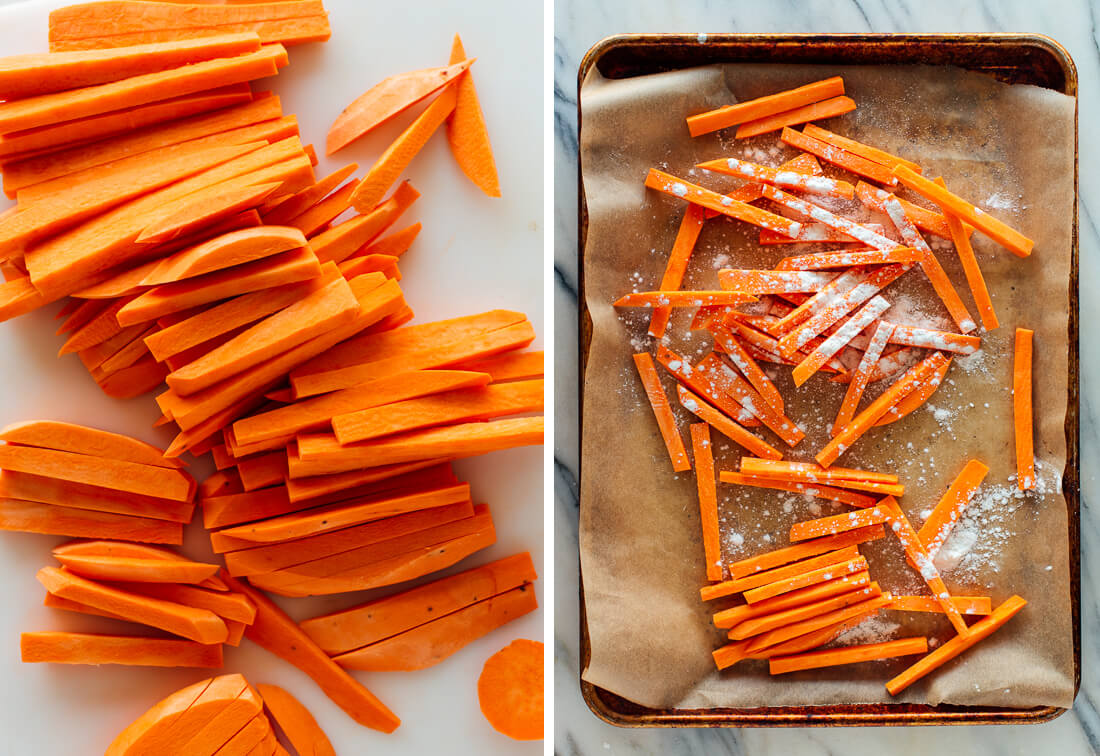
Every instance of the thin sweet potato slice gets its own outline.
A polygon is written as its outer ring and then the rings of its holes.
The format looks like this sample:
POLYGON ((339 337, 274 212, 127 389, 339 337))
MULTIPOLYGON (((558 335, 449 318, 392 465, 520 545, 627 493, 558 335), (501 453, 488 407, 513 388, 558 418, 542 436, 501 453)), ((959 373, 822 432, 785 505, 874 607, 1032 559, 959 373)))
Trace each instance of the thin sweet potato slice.
POLYGON ((0 430, 0 440, 9 443, 72 452, 111 459, 116 459, 158 467, 179 468, 183 466, 178 460, 165 458, 162 451, 155 446, 124 435, 59 421, 36 420, 12 424, 0 430))
POLYGON ((413 71, 387 78, 348 105, 331 126, 326 139, 326 155, 330 155, 402 112, 436 92, 462 73, 472 64, 473 60, 464 60, 445 67, 413 71))
POLYGON ((283 731, 290 743, 299 754, 309 754, 313 756, 335 756, 335 752, 329 740, 312 715, 302 704, 283 688, 272 685, 258 684, 256 688, 262 697, 265 705, 275 722, 283 731))
POLYGON ((494 729, 517 740, 537 740, 543 738, 543 714, 544 644, 538 641, 519 639, 495 654, 485 663, 478 681, 478 697, 482 712, 494 729))

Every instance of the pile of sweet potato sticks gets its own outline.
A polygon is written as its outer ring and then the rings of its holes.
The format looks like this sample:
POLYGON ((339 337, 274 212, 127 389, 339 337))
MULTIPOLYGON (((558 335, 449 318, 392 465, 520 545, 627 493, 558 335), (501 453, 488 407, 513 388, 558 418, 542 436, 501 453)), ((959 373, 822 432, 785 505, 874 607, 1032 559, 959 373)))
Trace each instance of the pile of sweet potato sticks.
MULTIPOLYGON (((658 341, 655 358, 675 380, 679 404, 701 421, 689 427, 701 516, 707 585, 700 590, 704 601, 740 595, 744 601, 715 613, 712 620, 732 641, 713 652, 719 670, 745 659, 768 659, 772 674, 926 653, 885 685, 893 696, 995 631, 1026 604, 1015 595, 994 608, 989 597, 951 596, 932 560, 988 471, 982 462, 970 459, 918 532, 896 501, 905 490, 895 474, 835 467, 836 461, 874 427, 899 420, 927 401, 947 375, 954 355, 971 355, 982 347, 976 323, 921 231, 953 241, 984 329, 999 325, 969 238, 977 230, 1021 258, 1031 253, 1034 242, 949 190, 942 179, 929 180, 918 164, 810 123, 855 109, 840 76, 686 118, 692 137, 737 125, 737 139, 779 132, 779 140, 800 154, 777 168, 730 157, 701 162, 696 168, 744 180, 726 195, 655 169, 647 176, 645 186, 687 203, 659 290, 626 294, 614 305, 653 307, 648 334, 659 341, 665 335, 672 307, 696 307, 691 330, 706 329, 713 338, 713 352, 693 364, 658 341), (805 494, 850 506, 850 512, 797 523, 791 529, 789 546, 730 563, 722 561, 716 482, 805 494), (783 258, 773 270, 720 269, 713 291, 680 290, 696 240, 706 219, 719 215, 757 226, 761 245, 816 243, 836 245, 837 249, 783 258), (842 407, 813 462, 784 462, 781 448, 748 429, 761 425, 792 449, 807 435, 785 414, 784 399, 760 364, 788 365, 796 387, 821 370, 848 384, 842 407), (883 609, 944 613, 956 634, 930 652, 925 636, 817 650, 883 609), (890 323, 888 285, 914 269, 925 275, 958 331, 890 323), (894 596, 879 587, 858 545, 885 536, 890 530, 931 592, 928 596, 894 596), (714 471, 711 428, 744 449, 739 470, 714 471), (858 199, 868 210, 885 217, 881 226, 830 212, 821 198, 858 199), (889 378, 896 378, 870 402, 862 402, 868 385, 889 378), (857 183, 823 175, 820 161, 856 177, 857 183), (931 202, 938 211, 896 196, 901 188, 931 202), (755 204, 764 199, 779 213, 755 204), (969 625, 963 615, 982 617, 969 625)), ((1013 392, 1019 489, 1035 487, 1031 408, 1031 330, 1016 330, 1013 392)), ((692 463, 649 351, 633 355, 675 472, 692 470, 692 463)))
MULTIPOLYGON (((451 469, 452 460, 543 441, 543 353, 526 350, 536 335, 524 313, 498 310, 413 326, 397 263, 420 232, 420 222, 392 230, 420 195, 401 175, 441 125, 461 170, 488 196, 500 196, 497 174, 468 59, 456 35, 448 65, 393 76, 376 85, 341 114, 328 135, 328 155, 430 99, 360 180, 353 163, 317 180, 317 154, 299 140, 296 116, 284 114, 279 97, 251 86, 289 63, 285 45, 328 39, 329 19, 319 0, 218 5, 122 1, 72 5, 50 14, 50 53, 0 59, 0 168, 5 193, 18 203, 0 217, 0 321, 61 301, 62 354, 75 353, 107 395, 126 399, 159 389, 160 425, 174 424, 179 432, 165 452, 127 437, 64 423, 37 421, 0 430, 0 529, 86 538, 54 549, 61 566, 41 569, 47 606, 134 622, 184 639, 31 632, 22 638, 25 661, 219 667, 223 642, 236 645, 244 635, 305 671, 359 723, 389 733, 401 721, 345 670, 410 670, 431 666, 488 632, 536 608, 531 555, 519 554, 298 626, 255 587, 294 597, 385 587, 444 569, 496 542, 492 516, 451 469), (197 502, 226 567, 196 562, 156 544, 179 545, 197 502), (178 458, 210 454, 219 471, 197 486, 178 458)), ((228 752, 278 753, 258 704, 243 709, 255 722, 245 751, 227 723, 190 734, 228 752)), ((113 753, 206 753, 179 734, 165 741, 152 711, 113 753)), ((205 682, 221 706, 250 689, 239 675, 205 682)))

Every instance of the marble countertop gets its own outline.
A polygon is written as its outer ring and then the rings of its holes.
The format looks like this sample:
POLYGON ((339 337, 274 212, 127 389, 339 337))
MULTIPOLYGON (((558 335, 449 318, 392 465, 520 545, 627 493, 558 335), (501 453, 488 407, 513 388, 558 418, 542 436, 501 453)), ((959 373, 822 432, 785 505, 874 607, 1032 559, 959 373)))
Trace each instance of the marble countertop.
MULTIPOLYGON (((1100 5, 1086 0, 1056 0, 1052 2, 969 0, 872 0, 780 2, 731 2, 643 0, 556 0, 554 45, 555 227, 556 424, 555 459, 556 654, 555 751, 560 754, 826 754, 842 752, 849 756, 868 754, 1058 754, 1062 756, 1100 753, 1100 717, 1096 708, 1100 679, 1097 673, 1100 558, 1100 516, 1091 505, 1100 491, 1092 464, 1100 450, 1093 403, 1100 400, 1100 356, 1087 346, 1081 352, 1082 565, 1083 679, 1074 709, 1055 720, 1041 725, 937 728, 656 730, 615 728, 597 719, 585 706, 578 687, 579 645, 577 545, 579 444, 577 414, 577 159, 576 76, 580 60, 589 47, 607 35, 634 32, 1037 32, 1053 37, 1070 51, 1077 65, 1080 81, 1080 283, 1084 293, 1100 282, 1097 255, 1100 246, 1093 208, 1100 213, 1100 182, 1089 172, 1100 149, 1100 134, 1088 126, 1100 116, 1097 83, 1100 78, 1100 5)), ((1081 297, 1081 343, 1089 346, 1100 337, 1100 302, 1087 294, 1081 297)))

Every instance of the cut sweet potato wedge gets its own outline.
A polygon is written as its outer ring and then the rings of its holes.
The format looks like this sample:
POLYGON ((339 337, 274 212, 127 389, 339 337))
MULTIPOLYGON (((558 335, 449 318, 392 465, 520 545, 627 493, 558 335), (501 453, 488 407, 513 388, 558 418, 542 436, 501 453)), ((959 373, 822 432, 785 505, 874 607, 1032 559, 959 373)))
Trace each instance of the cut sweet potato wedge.
POLYGON ((158 628, 204 644, 223 643, 227 636, 227 629, 223 620, 210 611, 137 595, 86 579, 65 570, 52 567, 43 567, 37 574, 38 579, 50 593, 98 608, 132 621, 158 628))
MULTIPOLYGON (((471 72, 462 73, 456 84, 457 92, 456 107, 447 121, 447 135, 452 154, 465 175, 489 197, 501 197, 496 167, 486 127, 471 72)), ((456 34, 453 41, 450 59, 452 65, 460 63, 467 58, 460 36, 456 34)))
POLYGON ((242 83, 158 101, 132 108, 118 110, 98 115, 0 135, 0 157, 9 163, 47 154, 78 145, 85 145, 132 131, 252 101, 252 94, 247 81, 242 83))
POLYGON ((351 163, 326 176, 309 186, 288 197, 266 203, 260 209, 266 223, 272 225, 284 225, 324 198, 359 168, 357 163, 351 163))
POLYGON ((221 644, 208 645, 182 640, 61 632, 31 632, 21 634, 21 660, 25 663, 54 663, 98 665, 111 664, 138 666, 215 668, 223 666, 221 644))
POLYGON ((20 212, 0 222, 0 250, 14 250, 59 233, 126 201, 174 183, 259 149, 265 142, 252 142, 243 144, 208 147, 187 143, 164 148, 155 163, 135 158, 125 159, 117 169, 108 170, 102 165, 87 170, 93 173, 103 171, 98 175, 86 175, 77 183, 66 182, 66 188, 53 190, 46 196, 23 205, 20 212))
POLYGON ((442 661, 470 643, 515 619, 538 608, 533 588, 529 585, 523 585, 462 608, 450 614, 378 642, 334 657, 337 664, 348 669, 379 671, 410 671, 430 667, 442 661))
MULTIPOLYGON (((383 587, 414 579, 448 567, 470 555, 495 543, 496 537, 494 527, 490 523, 483 528, 440 544, 420 548, 413 551, 327 575, 302 577, 299 573, 302 568, 298 566, 287 571, 254 576, 251 580, 259 587, 286 596, 327 595, 383 587)), ((305 567, 311 570, 319 565, 312 563, 305 567)))
POLYGON ((287 691, 278 686, 261 684, 256 686, 263 699, 265 706, 294 748, 300 754, 309 754, 313 756, 335 756, 335 752, 329 740, 309 711, 287 691))
POLYGON ((142 285, 151 286, 164 284, 213 272, 305 246, 306 242, 305 236, 297 229, 290 227, 264 225, 231 232, 162 259, 154 270, 141 281, 142 285))
MULTIPOLYGON (((221 756, 246 756, 268 736, 272 733, 270 722, 262 712, 257 714, 226 741, 215 752, 221 756)), ((236 723, 226 725, 223 733, 229 733, 236 723)), ((223 727, 222 723, 218 723, 218 727, 223 727)))
POLYGON ((544 381, 537 379, 503 384, 495 384, 479 388, 463 389, 388 404, 351 413, 336 415, 331 419, 334 432, 340 444, 347 444, 433 426, 445 425, 474 420, 486 420, 509 415, 543 410, 544 381))
POLYGON ((364 333, 311 360, 291 372, 293 378, 381 360, 410 355, 420 352, 444 347, 455 342, 464 341, 526 321, 526 316, 521 312, 505 310, 493 310, 482 313, 373 333, 364 333))
POLYGON ((314 278, 321 274, 320 262, 307 246, 255 261, 232 269, 218 271, 194 278, 154 288, 140 295, 117 312, 118 321, 125 326, 146 322, 170 314, 233 296, 314 278))
POLYGON ((445 67, 413 71, 387 78, 352 102, 340 115, 330 128, 326 140, 326 155, 330 155, 442 88, 462 73, 472 64, 473 60, 464 60, 445 67))
POLYGON ((416 511, 292 541, 264 544, 242 539, 232 539, 217 532, 211 535, 217 551, 225 551, 227 569, 235 576, 244 577, 274 573, 295 565, 399 538, 432 528, 472 517, 474 508, 469 501, 416 511))
POLYGON ((139 749, 136 753, 147 754, 167 752, 192 738, 196 734, 203 730, 235 700, 246 695, 251 686, 241 675, 223 675, 214 679, 209 686, 189 708, 184 715, 162 733, 160 737, 149 743, 142 742, 148 749, 139 749))
POLYGON ((197 586, 166 583, 124 583, 119 586, 125 590, 149 597, 160 599, 211 611, 224 619, 247 625, 255 619, 256 609, 251 600, 241 594, 228 591, 209 590, 197 586))
MULTIPOLYGON (((290 499, 288 489, 282 485, 241 493, 228 494, 203 499, 204 526, 211 529, 265 519, 324 505, 391 492, 429 489, 454 485, 459 482, 447 464, 431 467, 348 488, 322 492, 312 498, 296 501, 290 499)), ((238 540, 219 532, 210 534, 216 554, 236 548, 252 548, 259 545, 250 540, 239 544, 233 542, 238 540), (233 543, 232 548, 221 548, 228 543, 233 543)))
POLYGON ((174 501, 189 502, 194 495, 195 481, 185 471, 62 451, 6 444, 0 447, 0 468, 25 473, 144 495, 156 495, 174 501))
POLYGON ((489 378, 485 373, 450 370, 417 370, 366 382, 362 385, 300 401, 237 421, 233 428, 235 438, 242 443, 255 443, 324 427, 336 416, 426 396, 487 385, 489 378))
POLYGON ((297 667, 311 677, 333 701, 343 709, 356 721, 365 726, 385 732, 393 732, 400 724, 400 720, 380 701, 363 686, 337 665, 300 629, 298 625, 269 599, 257 590, 224 574, 223 576, 230 588, 249 597, 257 607, 256 621, 246 631, 246 636, 264 648, 297 667))
POLYGON ((0 430, 0 440, 8 443, 73 452, 93 456, 121 460, 158 467, 175 468, 183 467, 178 461, 165 458, 161 450, 152 445, 127 436, 64 422, 39 420, 12 424, 0 430))
POLYGON ((390 495, 369 496, 284 516, 249 525, 244 525, 224 531, 226 536, 265 543, 288 541, 419 510, 470 501, 470 485, 463 483, 443 488, 390 495))
POLYGON ((368 213, 353 217, 312 237, 309 243, 320 259, 342 262, 370 243, 394 223, 420 196, 419 192, 407 181, 399 185, 390 197, 368 213))
POLYGON ((203 194, 175 212, 144 229, 136 241, 144 243, 156 243, 168 241, 257 206, 282 186, 282 182, 270 182, 250 186, 228 187, 203 194))
POLYGON ((353 179, 322 200, 311 206, 301 213, 290 220, 288 224, 299 229, 308 237, 312 237, 334 220, 350 207, 350 197, 359 183, 359 179, 353 179))
POLYGON ((188 561, 160 560, 115 556, 101 556, 55 553, 55 557, 70 572, 84 577, 98 580, 155 583, 174 583, 197 584, 214 575, 219 566, 188 561))
POLYGON ((121 81, 25 98, 0 104, 0 132, 7 133, 95 115, 157 101, 164 92, 172 92, 175 97, 277 74, 277 62, 287 54, 279 44, 243 55, 207 61, 159 72, 130 77, 121 81))
POLYGON ((281 105, 278 97, 267 97, 238 105, 145 128, 136 126, 134 131, 94 142, 9 162, 4 165, 4 188, 10 197, 20 190, 25 201, 29 201, 35 196, 27 189, 51 183, 60 177, 74 175, 94 167, 109 164, 177 144, 205 139, 222 134, 235 134, 248 136, 239 143, 257 141, 256 132, 246 130, 251 126, 263 123, 274 123, 282 117, 281 105))
POLYGON ((283 182, 282 189, 289 192, 312 180, 312 169, 297 136, 269 145, 126 203, 28 249, 25 256, 28 271, 36 287, 47 296, 60 296, 85 288, 97 282, 95 276, 149 254, 149 245, 136 242, 142 231, 190 204, 203 192, 219 194, 234 186, 250 186, 277 181, 283 182))
POLYGON ((179 394, 184 396, 200 391, 329 331, 347 324, 358 316, 359 303, 346 280, 339 276, 327 285, 273 315, 183 368, 170 374, 167 379, 167 384, 179 394))
POLYGON ((329 654, 336 655, 374 644, 426 624, 476 603, 534 581, 537 576, 529 553, 522 553, 486 564, 400 593, 374 600, 346 610, 305 620, 301 624, 303 630, 329 654))
POLYGON ((455 342, 443 347, 348 366, 327 371, 295 376, 291 372, 291 384, 297 398, 301 398, 344 389, 372 380, 412 370, 422 370, 447 367, 461 362, 490 356, 528 346, 536 337, 533 328, 527 320, 519 323, 486 333, 462 342, 455 342))
MULTIPOLYGON (((177 724, 211 685, 215 679, 207 678, 170 695, 151 708, 119 734, 106 750, 106 756, 126 756, 130 754, 146 753, 155 745, 171 745, 171 741, 164 741, 165 735, 177 724)), ((239 675, 230 675, 217 679, 236 678, 244 685, 244 678, 239 675)))
POLYGON ((232 298, 227 301, 198 311, 184 319, 162 328, 145 339, 146 346, 157 359, 162 361, 187 351, 279 311, 304 298, 321 286, 325 282, 321 276, 294 283, 264 289, 232 298))
POLYGON ((370 580, 370 587, 387 585, 427 573, 419 571, 429 562, 441 563, 435 570, 456 562, 477 549, 452 548, 461 540, 491 534, 490 544, 495 539, 492 518, 487 505, 476 505, 472 517, 449 521, 421 530, 289 566, 276 571, 250 577, 250 582, 279 592, 271 585, 287 587, 312 581, 315 587, 324 579, 354 576, 370 580), (408 574, 410 578, 402 577, 395 580, 392 576, 408 574), (441 548, 446 550, 436 554, 441 548))
POLYGON ((227 702, 195 732, 188 739, 181 733, 176 733, 176 747, 180 753, 192 754, 196 756, 212 756, 226 746, 237 734, 257 717, 262 715, 262 701, 251 685, 245 683, 243 690, 233 699, 227 702))
MULTIPOLYGON (((438 128, 453 113, 457 100, 457 93, 453 85, 446 86, 438 96, 388 148, 369 170, 351 196, 352 205, 362 213, 369 212, 381 202, 384 195, 400 176, 438 128)), ((0 106, 0 124, 2 124, 2 106, 0 106)))
MULTIPOLYGON (((250 371, 238 375, 210 388, 187 397, 180 397, 168 391, 157 398, 162 411, 169 410, 177 424, 186 432, 242 399, 274 387, 292 369, 354 335, 397 309, 404 302, 400 288, 395 282, 388 281, 381 286, 357 294, 360 304, 360 312, 355 321, 317 337, 276 357, 250 371)), ((244 410, 226 419, 226 424, 248 411, 244 410)), ((354 290, 359 279, 351 282, 354 290)))
MULTIPOLYGON (((206 37, 214 33, 256 33, 263 45, 281 44, 287 46, 311 42, 326 42, 332 34, 327 14, 322 13, 318 15, 231 23, 208 27, 194 27, 178 29, 158 28, 147 28, 137 31, 73 39, 57 39, 50 42, 50 52, 57 52, 102 49, 206 37)), ((304 2, 279 2, 284 5, 305 6, 304 2)), ((285 56, 278 61, 280 66, 287 64, 285 56)))
POLYGON ((468 423, 404 433, 391 437, 342 446, 333 435, 313 434, 298 436, 297 453, 289 454, 289 471, 292 478, 304 476, 341 472, 370 465, 386 465, 437 457, 458 457, 478 455, 498 450, 542 443, 544 422, 542 416, 489 421, 484 423, 468 423))
POLYGON ((182 523, 99 511, 92 511, 10 498, 0 498, 0 530, 4 530, 86 538, 111 538, 151 543, 173 544, 178 545, 182 543, 182 523))

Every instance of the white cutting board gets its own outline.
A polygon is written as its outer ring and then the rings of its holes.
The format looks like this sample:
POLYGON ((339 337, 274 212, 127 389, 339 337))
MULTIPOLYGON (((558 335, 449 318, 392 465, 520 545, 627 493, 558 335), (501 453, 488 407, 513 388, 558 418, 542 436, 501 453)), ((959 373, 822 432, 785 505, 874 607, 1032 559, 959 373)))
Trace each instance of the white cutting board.
MULTIPOLYGON (((468 54, 479 58, 473 70, 497 160, 504 199, 488 199, 463 176, 452 160, 443 133, 436 134, 406 173, 423 195, 399 224, 421 221, 425 228, 401 262, 402 286, 419 322, 501 308, 525 311, 541 336, 543 329, 543 222, 542 3, 424 0, 394 3, 326 0, 334 33, 330 42, 290 48, 290 65, 266 84, 283 98, 284 112, 298 114, 303 142, 316 144, 322 154, 326 129, 346 104, 389 74, 447 64, 453 33, 461 33, 468 54)), ((201 670, 167 670, 136 667, 23 664, 19 661, 19 634, 29 630, 118 631, 119 624, 45 608, 35 571, 52 561, 49 549, 64 538, 0 531, 0 753, 43 756, 102 753, 117 733, 161 698, 210 674, 201 670)), ((284 685, 312 711, 340 754, 541 754, 542 743, 519 743, 494 732, 479 712, 475 685, 485 659, 515 638, 543 639, 541 609, 484 637, 433 668, 413 673, 354 673, 404 720, 397 732, 387 736, 358 726, 304 674, 246 640, 239 649, 226 647, 224 672, 242 672, 251 682, 284 685)), ((36 418, 65 420, 130 434, 165 446, 171 434, 150 428, 158 415, 152 395, 122 402, 103 396, 74 354, 57 359, 56 306, 0 325, 0 425, 36 418)), ((459 477, 470 482, 476 500, 490 503, 499 542, 448 571, 454 572, 526 549, 543 575, 542 449, 537 447, 501 452, 455 464, 459 477)), ((0 9, 0 55, 47 51, 47 12, 62 3, 33 0, 0 9)), ((365 170, 403 126, 383 130, 320 162, 319 177, 353 160, 365 170)), ((376 593, 279 601, 297 620, 353 605, 376 593)), ((196 558, 213 558, 198 515, 186 534, 185 552, 196 558)), ((537 584, 540 603, 547 597, 537 584)))

